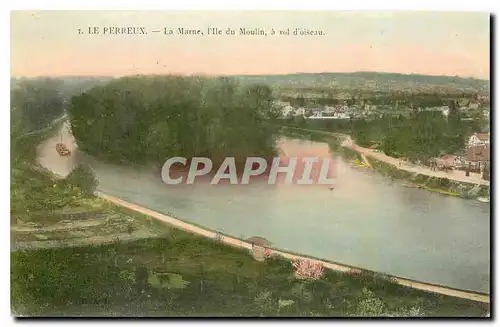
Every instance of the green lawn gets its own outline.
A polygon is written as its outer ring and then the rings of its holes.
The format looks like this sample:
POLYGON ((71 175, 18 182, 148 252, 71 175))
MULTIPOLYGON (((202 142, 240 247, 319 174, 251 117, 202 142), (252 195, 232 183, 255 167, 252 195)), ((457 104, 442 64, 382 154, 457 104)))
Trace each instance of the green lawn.
POLYGON ((232 316, 350 316, 478 316, 486 312, 485 305, 469 301, 427 293, 399 286, 376 276, 365 275, 357 276, 329 271, 319 280, 306 282, 294 279, 292 263, 279 259, 270 259, 265 262, 257 262, 246 252, 175 230, 168 237, 154 238, 128 243, 75 248, 65 248, 12 253, 11 272, 13 312, 17 314, 44 315, 66 315, 207 316, 211 315, 232 316))

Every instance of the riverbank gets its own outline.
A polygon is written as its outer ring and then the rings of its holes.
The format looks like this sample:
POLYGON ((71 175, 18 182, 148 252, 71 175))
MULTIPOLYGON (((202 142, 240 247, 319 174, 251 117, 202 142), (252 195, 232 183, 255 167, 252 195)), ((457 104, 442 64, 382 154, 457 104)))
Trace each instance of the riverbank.
POLYGON ((489 186, 466 183, 446 178, 441 178, 413 172, 395 166, 379 160, 376 158, 366 154, 366 157, 373 169, 386 177, 404 180, 425 190, 449 196, 456 196, 468 199, 474 199, 481 196, 489 196, 489 186))
POLYGON ((457 196, 469 199, 475 199, 478 197, 489 197, 490 188, 489 181, 483 180, 479 174, 472 173, 469 177, 465 176, 465 172, 459 171, 454 171, 449 173, 438 171, 433 171, 425 167, 403 163, 398 159, 388 156, 381 152, 371 149, 364 148, 355 144, 349 136, 345 134, 303 129, 292 127, 286 127, 284 130, 286 135, 320 141, 329 143, 332 150, 338 152, 344 157, 350 160, 358 160, 362 162, 368 161, 369 166, 386 177, 408 181, 419 186, 425 190, 449 196, 457 196))
POLYGON ((42 129, 33 131, 11 138, 11 164, 15 164, 19 162, 29 162, 34 163, 37 155, 37 148, 40 142, 53 136, 60 131, 67 118, 66 114, 61 116, 61 117, 55 120, 49 125, 42 129))
MULTIPOLYGON (((286 252, 271 247, 267 247, 276 255, 282 258, 293 260, 313 260, 322 264, 323 267, 339 272, 351 274, 376 274, 385 279, 390 280, 394 283, 426 291, 452 296, 483 302, 489 302, 489 296, 476 293, 462 291, 436 285, 428 284, 392 276, 377 273, 356 267, 331 262, 294 253, 286 252)), ((221 233, 186 222, 174 217, 165 215, 142 207, 138 205, 128 202, 112 196, 97 192, 98 196, 110 202, 128 209, 141 213, 159 220, 182 230, 202 236, 213 239, 217 238, 219 242, 221 242, 233 247, 251 250, 253 245, 244 240, 221 234, 221 233)))

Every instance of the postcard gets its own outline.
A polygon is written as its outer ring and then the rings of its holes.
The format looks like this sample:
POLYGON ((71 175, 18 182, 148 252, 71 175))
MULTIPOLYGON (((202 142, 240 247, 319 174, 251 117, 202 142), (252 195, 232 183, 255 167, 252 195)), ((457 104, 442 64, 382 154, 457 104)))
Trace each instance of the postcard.
POLYGON ((393 317, 489 317, 491 288, 490 117, 490 15, 482 12, 243 11, 74 11, 12 11, 11 20, 10 134, 11 138, 11 313, 17 317, 393 317))

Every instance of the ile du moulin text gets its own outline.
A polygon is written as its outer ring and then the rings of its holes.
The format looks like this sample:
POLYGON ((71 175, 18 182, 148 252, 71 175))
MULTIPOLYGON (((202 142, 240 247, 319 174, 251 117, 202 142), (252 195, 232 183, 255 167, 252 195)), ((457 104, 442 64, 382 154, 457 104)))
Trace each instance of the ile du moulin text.
POLYGON ((89 34, 120 35, 144 35, 151 34, 178 35, 197 35, 201 36, 206 35, 261 35, 266 36, 270 34, 273 35, 302 35, 305 31, 299 28, 282 30, 274 30, 273 28, 271 33, 261 28, 224 28, 208 27, 205 31, 201 29, 185 28, 171 28, 165 27, 158 29, 149 30, 144 27, 125 27, 111 26, 109 27, 88 27, 89 34))

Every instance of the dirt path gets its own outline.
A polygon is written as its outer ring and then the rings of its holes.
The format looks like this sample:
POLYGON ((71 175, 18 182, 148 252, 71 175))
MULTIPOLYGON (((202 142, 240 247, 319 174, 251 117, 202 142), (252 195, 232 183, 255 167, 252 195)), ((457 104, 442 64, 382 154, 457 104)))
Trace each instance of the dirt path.
POLYGON ((24 250, 45 249, 67 247, 76 247, 94 245, 101 245, 110 244, 118 241, 123 242, 129 242, 158 236, 159 235, 148 233, 136 233, 132 234, 122 233, 120 234, 116 234, 104 236, 94 236, 82 238, 78 238, 54 240, 25 241, 19 242, 15 242, 11 247, 11 251, 24 250))
MULTIPOLYGON (((215 231, 206 229, 183 221, 179 219, 162 214, 140 206, 97 191, 96 195, 104 199, 113 203, 152 217, 158 220, 188 232, 214 239, 216 237, 222 242, 228 245, 240 248, 251 250, 253 245, 240 239, 221 234, 215 231)), ((487 303, 490 303, 490 297, 487 295, 452 289, 446 287, 423 283, 402 278, 395 277, 394 281, 400 285, 435 293, 487 303)), ((324 267, 332 270, 349 273, 360 273, 362 270, 358 268, 347 266, 296 254, 273 249, 273 254, 292 260, 314 260, 322 263, 324 267)))
POLYGON ((357 145, 353 144, 350 148, 358 152, 363 155, 370 156, 381 161, 388 163, 401 169, 407 171, 429 176, 441 178, 447 178, 455 181, 469 183, 473 184, 490 185, 489 181, 483 180, 481 174, 475 173, 470 173, 470 176, 466 176, 464 171, 455 170, 448 172, 438 171, 434 171, 427 167, 415 165, 411 165, 404 163, 400 160, 396 158, 388 156, 382 152, 378 152, 374 150, 361 147, 357 145))
POLYGON ((345 137, 341 145, 343 147, 348 147, 362 155, 374 157, 376 159, 385 162, 403 170, 433 177, 443 178, 447 178, 451 180, 473 184, 490 185, 490 182, 482 179, 481 174, 475 173, 470 173, 470 176, 466 176, 464 171, 454 170, 450 172, 434 171, 427 167, 407 164, 396 158, 388 156, 382 152, 378 152, 372 149, 365 148, 355 144, 354 140, 350 136, 346 134, 329 132, 298 128, 295 129, 311 132, 315 132, 328 135, 345 137))

